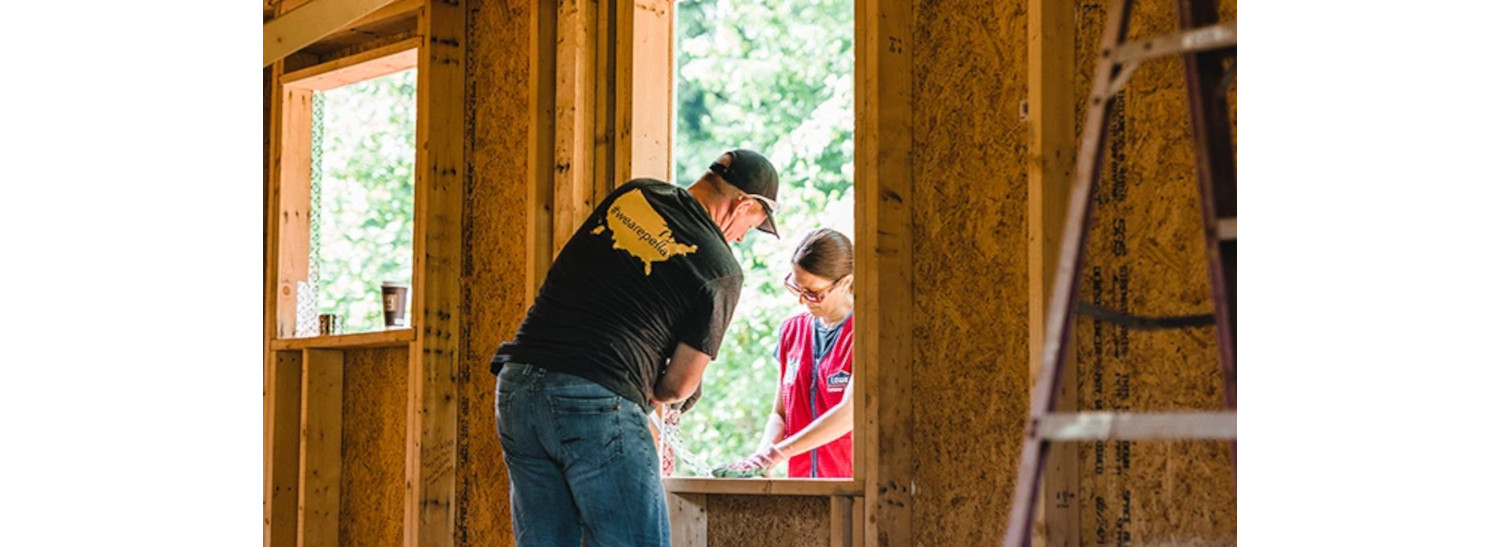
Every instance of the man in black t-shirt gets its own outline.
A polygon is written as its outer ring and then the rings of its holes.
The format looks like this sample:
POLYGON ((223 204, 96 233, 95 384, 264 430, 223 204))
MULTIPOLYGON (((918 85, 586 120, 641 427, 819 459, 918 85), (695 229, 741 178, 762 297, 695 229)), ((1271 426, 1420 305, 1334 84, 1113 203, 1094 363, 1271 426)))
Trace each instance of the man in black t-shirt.
POLYGON ((646 415, 653 404, 692 404, 708 361, 714 358, 737 303, 744 276, 728 245, 753 227, 774 235, 778 175, 768 160, 756 152, 736 149, 721 156, 700 179, 685 189, 652 179, 634 179, 614 191, 594 210, 557 256, 535 302, 513 339, 499 347, 490 369, 499 375, 496 400, 498 427, 511 482, 512 517, 517 545, 578 545, 583 531, 592 545, 669 545, 669 527, 658 462, 646 415))

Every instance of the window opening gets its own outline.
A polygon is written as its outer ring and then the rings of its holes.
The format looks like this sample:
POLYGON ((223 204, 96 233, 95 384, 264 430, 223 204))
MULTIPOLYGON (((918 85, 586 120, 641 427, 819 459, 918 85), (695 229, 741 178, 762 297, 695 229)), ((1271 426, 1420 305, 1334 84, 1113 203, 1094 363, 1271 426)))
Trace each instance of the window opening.
MULTIPOLYGON (((694 182, 722 152, 736 148, 757 149, 779 169, 782 212, 777 218, 781 240, 756 232, 734 247, 746 276, 739 304, 717 359, 706 370, 701 401, 680 419, 680 432, 667 427, 662 438, 676 452, 675 477, 707 477, 710 469, 739 460, 759 449, 766 421, 781 390, 780 364, 777 358, 778 330, 784 320, 805 310, 784 285, 792 253, 804 235, 817 228, 833 228, 853 240, 853 0, 683 0, 676 3, 674 49, 676 72, 672 161, 679 186, 694 182)), ((771 477, 787 477, 786 462, 773 469, 771 477)), ((799 393, 796 397, 807 400, 813 393, 799 393)))

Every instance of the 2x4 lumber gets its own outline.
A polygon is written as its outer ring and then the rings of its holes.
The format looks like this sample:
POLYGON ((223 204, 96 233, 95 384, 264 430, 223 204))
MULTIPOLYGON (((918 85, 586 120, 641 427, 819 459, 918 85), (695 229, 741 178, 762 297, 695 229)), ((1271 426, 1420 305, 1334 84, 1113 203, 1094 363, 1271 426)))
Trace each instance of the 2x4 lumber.
POLYGON ((303 358, 300 466, 298 536, 298 547, 335 546, 339 545, 338 528, 341 463, 343 368, 344 355, 341 350, 305 349, 303 358))
POLYGON ((271 357, 266 404, 269 415, 267 419, 266 444, 263 538, 265 547, 294 547, 297 542, 300 443, 303 355, 301 351, 273 351, 271 357))
POLYGON ((671 125, 672 121, 674 56, 672 41, 674 34, 673 0, 641 0, 628 3, 633 15, 633 22, 629 27, 629 36, 622 30, 620 42, 621 58, 630 61, 630 70, 621 70, 623 83, 619 95, 621 104, 629 104, 630 108, 622 109, 620 140, 627 145, 618 148, 620 156, 617 160, 627 173, 616 180, 647 177, 671 181, 671 125))
MULTIPOLYGON (((1073 82, 1075 75, 1075 3, 1044 0, 1027 0, 1027 121, 1031 127, 1027 158, 1028 190, 1028 321, 1030 360, 1030 384, 1034 387, 1042 367, 1047 311, 1050 305, 1068 192, 1073 178, 1075 105, 1073 82)), ((1079 461, 1062 448, 1059 455, 1049 459, 1043 477, 1044 495, 1032 529, 1034 545, 1081 545, 1081 516, 1077 498, 1079 487, 1079 461)), ((1075 356, 1070 348, 1061 361, 1062 377, 1055 405, 1061 410, 1076 410, 1078 401, 1075 356)))
POLYGON ((1058 413, 1040 417, 1036 425, 1036 435, 1055 441, 1137 440, 1192 440, 1196 439, 1215 440, 1232 440, 1236 438, 1237 426, 1236 411, 1216 412, 1109 413, 1105 412, 1058 413))
POLYGON ((417 333, 409 355, 405 509, 405 543, 409 546, 444 546, 453 544, 457 510, 456 493, 457 384, 461 318, 460 289, 465 158, 465 78, 466 4, 464 0, 432 1, 421 13, 418 32, 424 39, 418 58, 415 187, 413 330, 417 333))
MULTIPOLYGON (((271 349, 271 341, 276 335, 276 232, 279 194, 275 188, 277 175, 273 166, 278 165, 274 152, 280 144, 279 95, 276 84, 282 70, 282 62, 274 63, 264 78, 264 99, 269 103, 263 124, 264 183, 263 194, 263 281, 263 481, 263 537, 268 547, 271 541, 272 462, 274 442, 273 404, 275 395, 275 354, 271 349)), ((274 10, 274 6, 267 0, 265 5, 268 14, 274 10)))
POLYGON ((592 34, 594 62, 592 79, 594 107, 592 131, 593 159, 592 187, 588 192, 587 207, 575 221, 580 223, 592 210, 593 205, 599 203, 615 186, 616 149, 620 146, 628 147, 628 143, 621 143, 617 131, 617 117, 619 109, 616 94, 619 89, 615 78, 619 61, 617 54, 617 41, 621 28, 621 10, 634 0, 606 0, 593 3, 595 7, 592 11, 595 21, 592 34))
POLYGON ((852 547, 856 541, 853 536, 853 521, 855 520, 853 512, 853 498, 848 496, 830 496, 830 547, 852 547))
POLYGON ((585 0, 562 0, 558 3, 557 20, 556 92, 555 153, 553 249, 553 257, 592 210, 594 163, 593 127, 595 115, 594 87, 593 82, 595 57, 594 44, 596 20, 594 10, 598 3, 585 0))
POLYGON ((415 331, 410 328, 396 328, 390 330, 362 333, 300 338, 276 339, 271 342, 271 348, 275 350, 329 349, 364 349, 402 347, 411 343, 415 338, 415 331))
POLYGON ((875 319, 865 323, 856 341, 856 357, 872 382, 857 382, 855 386, 872 386, 865 394, 865 409, 855 409, 861 427, 856 429, 856 474, 864 476, 867 526, 865 533, 865 545, 912 545, 912 512, 914 492, 911 345, 913 306, 912 222, 913 174, 912 149, 913 111, 912 36, 913 4, 902 0, 857 0, 855 5, 856 83, 855 128, 856 160, 854 191, 857 239, 856 262, 862 268, 854 281, 861 298, 856 301, 856 315, 875 319))
POLYGON ((324 91, 417 67, 417 50, 422 38, 414 37, 405 40, 289 73, 283 76, 283 85, 292 88, 324 91))
POLYGON ((554 195, 557 137, 556 131, 558 92, 557 56, 558 14, 556 10, 545 7, 531 10, 532 35, 529 45, 533 69, 529 71, 529 95, 533 104, 528 131, 528 141, 533 149, 528 157, 529 184, 527 191, 527 239, 526 294, 527 306, 539 290, 552 261, 553 250, 554 195))
POLYGON ((707 494, 668 493, 669 515, 672 543, 676 547, 704 547, 708 546, 707 531, 707 494))
POLYGON ((373 13, 394 0, 312 0, 263 24, 263 66, 267 66, 373 13))
POLYGON ((857 481, 844 480, 792 479, 747 479, 729 480, 702 478, 668 477, 663 479, 664 488, 669 492, 676 493, 725 494, 730 495, 781 495, 812 496, 852 496, 863 492, 865 487, 857 481))
POLYGON ((277 320, 276 337, 281 338, 294 337, 297 321, 298 285, 308 279, 311 200, 310 202, 312 98, 311 90, 283 88, 280 92, 280 146, 275 149, 278 174, 275 189, 279 194, 279 210, 277 224, 277 295, 276 308, 277 320))

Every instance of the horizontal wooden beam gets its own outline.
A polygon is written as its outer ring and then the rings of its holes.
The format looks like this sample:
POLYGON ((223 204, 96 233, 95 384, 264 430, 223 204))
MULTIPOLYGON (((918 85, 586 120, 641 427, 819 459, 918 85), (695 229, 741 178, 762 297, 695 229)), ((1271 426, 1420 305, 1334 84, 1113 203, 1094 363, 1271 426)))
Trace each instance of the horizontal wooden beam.
POLYGON ((1035 425, 1035 435, 1055 441, 1116 440, 1166 440, 1170 439, 1189 440, 1232 440, 1236 438, 1237 426, 1236 411, 1222 412, 1126 413, 1093 412, 1052 414, 1039 418, 1035 425))
POLYGON ((297 338, 287 338, 272 340, 272 350, 331 349, 363 349, 393 347, 404 347, 415 340, 415 331, 410 328, 397 328, 388 330, 363 333, 297 338))
POLYGON ((263 66, 269 66, 276 61, 366 17, 389 4, 395 0, 314 0, 263 24, 263 66))
POLYGON ((285 87, 323 91, 417 67, 418 48, 422 41, 422 37, 414 37, 402 41, 285 74, 281 80, 285 87))
POLYGON ((859 495, 864 492, 863 481, 844 480, 792 479, 733 479, 669 477, 662 479, 667 492, 682 494, 696 493, 707 494, 825 496, 850 496, 859 495))

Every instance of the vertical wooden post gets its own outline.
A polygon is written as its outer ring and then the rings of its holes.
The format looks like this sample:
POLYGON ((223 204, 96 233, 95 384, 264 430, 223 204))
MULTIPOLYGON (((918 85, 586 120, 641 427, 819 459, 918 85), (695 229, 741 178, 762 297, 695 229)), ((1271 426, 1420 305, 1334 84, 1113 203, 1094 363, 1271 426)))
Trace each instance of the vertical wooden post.
POLYGON ((856 359, 864 376, 875 381, 855 383, 867 385, 866 408, 855 412, 865 430, 874 432, 859 439, 866 493, 866 545, 909 545, 914 542, 911 526, 913 497, 911 357, 912 311, 912 215, 909 203, 913 196, 911 28, 914 9, 911 0, 856 0, 856 129, 855 208, 857 233, 856 262, 861 268, 856 278, 856 313, 866 327, 856 341, 856 359))
POLYGON ((298 284, 308 280, 310 255, 311 175, 311 152, 312 90, 282 87, 278 84, 281 99, 280 142, 277 167, 278 217, 276 331, 277 337, 294 337, 297 323, 298 284))
POLYGON ((299 547, 338 546, 342 434, 343 351, 304 349, 303 362, 301 420, 301 446, 299 464, 298 514, 297 543, 299 547))
POLYGON ((673 0, 638 0, 624 3, 618 36, 620 64, 617 77, 617 99, 622 107, 617 115, 619 144, 616 148, 617 183, 636 178, 648 177, 670 182, 672 178, 671 155, 671 138, 675 69, 673 50, 674 32, 673 0))
POLYGON ((853 498, 846 496, 833 496, 829 497, 830 505, 830 547, 852 547, 856 541, 853 536, 853 522, 855 518, 853 511, 853 498))
POLYGON ((408 546, 453 545, 455 524, 457 402, 456 397, 461 303, 460 288, 465 157, 465 0, 431 0, 420 14, 418 34, 423 38, 418 60, 415 204, 413 326, 416 338, 410 349, 405 514, 405 541, 408 546))
POLYGON ((594 57, 592 85, 594 89, 593 98, 593 170, 591 174, 592 186, 588 193, 587 206, 575 221, 579 226, 591 211, 616 185, 614 181, 618 140, 616 118, 619 104, 616 99, 618 88, 615 76, 618 66, 617 46, 622 10, 617 7, 632 4, 634 0, 593 0, 595 21, 592 33, 593 53, 594 57))
POLYGON ((596 54, 594 46, 596 30, 595 2, 587 0, 561 0, 558 5, 557 20, 557 73, 556 133, 553 228, 554 239, 552 253, 556 254, 592 210, 594 186, 594 127, 595 109, 593 77, 596 54))
MULTIPOLYGON (((1075 159, 1074 45, 1074 3, 1043 0, 1028 0, 1027 13, 1028 62, 1027 120, 1031 128, 1027 154, 1028 182, 1028 281, 1030 376, 1033 389, 1042 365, 1046 320, 1069 189, 1073 179, 1075 159)), ((1077 443, 1061 443, 1044 471, 1044 491, 1033 529, 1034 545, 1080 546, 1079 463, 1072 449, 1077 443)), ((1061 362, 1063 373, 1058 390, 1057 411, 1077 410, 1076 364, 1071 353, 1061 362)))
POLYGON ((527 191, 527 302, 539 289, 551 264, 554 250, 553 240, 554 206, 554 176, 559 174, 555 152, 558 143, 555 125, 557 121, 558 82, 557 61, 558 12, 549 6, 531 10, 533 31, 530 43, 532 66, 529 77, 531 99, 536 106, 532 111, 527 140, 533 148, 528 161, 531 183, 527 191))
POLYGON ((673 547, 704 547, 708 546, 707 533, 707 494, 690 494, 668 493, 669 509, 672 543, 673 547))
POLYGON ((299 479, 299 446, 301 406, 303 355, 301 351, 274 351, 270 367, 266 403, 268 412, 266 438, 266 469, 264 502, 265 508, 263 539, 265 547, 293 547, 297 542, 299 479))

